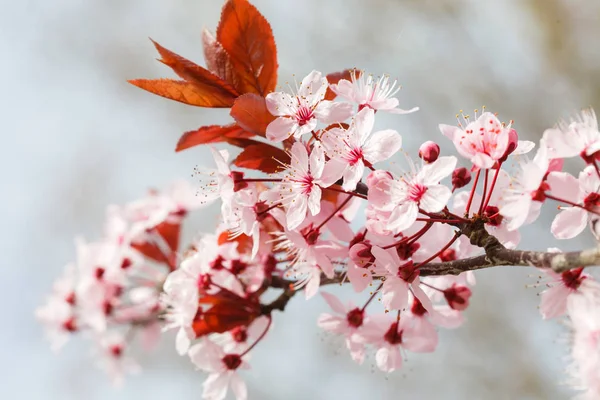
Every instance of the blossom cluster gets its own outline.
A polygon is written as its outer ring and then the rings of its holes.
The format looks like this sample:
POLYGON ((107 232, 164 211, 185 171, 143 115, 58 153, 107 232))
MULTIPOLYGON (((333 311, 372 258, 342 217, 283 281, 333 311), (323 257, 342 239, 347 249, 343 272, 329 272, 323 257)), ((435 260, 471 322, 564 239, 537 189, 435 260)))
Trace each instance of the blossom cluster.
MULTIPOLYGON (((204 107, 231 107, 235 125, 204 127, 183 136, 177 149, 210 143, 215 168, 194 170, 201 183, 193 188, 185 182, 122 207, 110 207, 104 238, 94 243, 77 242, 78 259, 57 282, 47 303, 37 313, 56 349, 72 334, 81 332, 94 340, 104 365, 116 380, 139 369, 125 351, 135 336, 150 343, 160 331, 175 331, 175 350, 208 375, 203 388, 204 399, 223 400, 230 388, 238 400, 249 397, 240 370, 248 368, 252 349, 266 338, 273 325, 274 311, 282 311, 295 294, 324 299, 330 310, 317 318, 318 327, 342 339, 352 359, 361 364, 369 352, 374 352, 377 367, 386 374, 401 368, 407 353, 430 353, 438 346, 438 328, 455 329, 465 322, 479 261, 493 264, 490 251, 516 249, 521 239, 519 229, 536 221, 545 202, 559 206, 550 230, 557 239, 573 239, 589 228, 597 238, 600 212, 600 133, 594 111, 585 109, 577 117, 545 131, 539 145, 520 139, 515 128, 484 108, 472 117, 459 113, 456 124, 439 124, 439 132, 419 147, 417 157, 407 156, 399 131, 376 128, 376 116, 385 113, 408 115, 419 108, 400 109, 399 85, 387 75, 376 77, 358 69, 329 75, 313 70, 291 91, 275 90, 270 36, 264 36, 264 63, 251 78, 228 52, 239 51, 229 36, 241 32, 222 28, 252 14, 260 25, 263 17, 244 0, 228 0, 215 38, 205 33, 206 70, 155 44, 164 62, 185 80, 164 91, 165 81, 136 80, 131 83, 162 96, 204 107), (215 202, 221 203, 217 230, 199 236, 183 249, 179 244, 181 222, 189 212, 215 202), (345 304, 323 287, 347 283, 363 302, 345 304), (580 157, 582 169, 576 177, 562 170, 564 158, 580 157), (244 149, 233 161, 218 143, 225 142, 244 149), (450 140, 459 156, 442 154, 438 141, 450 140), (390 163, 404 153, 404 167, 390 163), (211 86, 211 96, 198 96, 198 91, 211 86)), ((556 272, 540 261, 537 265, 548 276, 540 307, 543 319, 567 316, 570 320, 573 364, 568 369, 583 399, 600 397, 600 284, 579 264, 556 272)), ((543 256, 557 256, 555 248, 543 256)))

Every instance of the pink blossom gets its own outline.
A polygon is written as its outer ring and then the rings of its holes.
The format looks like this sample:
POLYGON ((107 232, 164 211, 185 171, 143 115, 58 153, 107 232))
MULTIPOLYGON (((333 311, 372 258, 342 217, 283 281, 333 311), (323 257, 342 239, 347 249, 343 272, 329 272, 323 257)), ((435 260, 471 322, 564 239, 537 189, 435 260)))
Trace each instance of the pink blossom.
POLYGON ((250 367, 240 354, 232 353, 227 353, 219 346, 207 339, 203 339, 201 342, 195 345, 190 349, 189 354, 191 360, 197 368, 209 374, 203 385, 203 399, 210 400, 224 400, 227 394, 229 386, 237 400, 247 400, 247 388, 245 383, 237 373, 238 369, 247 369, 250 367))
POLYGON ((589 285, 596 285, 596 283, 589 279, 589 275, 583 273, 583 268, 575 268, 559 274, 549 269, 541 269, 551 280, 545 284, 549 287, 541 293, 541 298, 540 311, 544 319, 548 319, 558 317, 564 315, 567 309, 567 301, 569 296, 576 293, 587 290, 589 285))
POLYGON ((308 210, 313 216, 319 214, 322 194, 321 187, 329 187, 340 178, 342 172, 338 165, 330 161, 326 163, 323 148, 316 143, 309 156, 304 144, 297 142, 291 148, 291 165, 284 173, 283 180, 274 189, 279 195, 279 200, 286 209, 287 229, 292 230, 298 227, 304 220, 308 210))
POLYGON ((112 331, 98 338, 98 348, 97 352, 98 358, 97 363, 109 376, 115 386, 119 387, 123 384, 125 375, 130 374, 135 375, 141 373, 141 368, 133 358, 130 357, 126 354, 127 344, 124 336, 114 331, 112 331))
POLYGON ((557 239, 570 239, 580 234, 585 228, 591 215, 596 215, 587 211, 590 210, 596 212, 600 209, 600 195, 598 191, 600 187, 600 179, 594 167, 590 165, 580 172, 578 180, 566 172, 551 172, 548 176, 548 182, 550 186, 552 196, 574 204, 578 204, 582 207, 577 207, 561 206, 559 214, 554 219, 551 227, 551 231, 557 239))
POLYGON ((376 111, 386 111, 397 114, 406 114, 418 111, 419 107, 415 107, 409 110, 405 110, 398 108, 399 102, 397 98, 393 97, 402 87, 396 86, 397 81, 390 82, 389 76, 385 75, 376 80, 373 75, 367 74, 362 71, 353 70, 350 81, 345 79, 341 80, 336 84, 332 84, 330 87, 337 95, 359 105, 359 110, 368 107, 376 111))
POLYGON ((389 159, 402 147, 402 137, 395 130, 385 130, 372 133, 374 122, 374 110, 366 108, 356 114, 352 124, 348 130, 337 128, 330 129, 322 136, 322 142, 331 158, 342 164, 344 182, 342 188, 347 191, 354 190, 357 184, 363 177, 365 166, 371 167, 375 163, 389 159))
POLYGON ((382 295, 383 304, 386 308, 400 310, 404 309, 408 304, 408 296, 410 290, 419 299, 426 309, 431 309, 431 301, 419 286, 419 272, 414 266, 412 261, 406 262, 402 262, 395 248, 385 249, 377 246, 373 246, 371 251, 375 258, 376 264, 387 271, 386 278, 383 284, 382 290, 383 296, 382 295))
POLYGON ((447 137, 452 140, 458 152, 463 156, 471 161, 476 167, 484 169, 492 168, 496 162, 501 161, 507 155, 507 151, 518 149, 514 154, 521 154, 531 149, 530 142, 519 142, 518 145, 514 144, 515 140, 516 132, 508 126, 503 126, 494 114, 488 112, 484 112, 475 120, 470 122, 468 117, 465 117, 466 126, 464 128, 459 121, 459 127, 441 124, 439 126, 440 131, 447 137))
POLYGON ((414 323, 412 316, 398 313, 398 317, 394 318, 387 314, 374 316, 365 326, 363 334, 364 341, 371 344, 377 349, 375 358, 378 368, 383 371, 389 373, 402 367, 402 355, 401 350, 405 349, 414 352, 432 352, 435 348, 437 344, 437 333, 433 330, 424 330, 414 323))
POLYGON ((269 140, 276 142, 280 142, 293 135, 297 140, 303 135, 314 130, 319 122, 330 124, 343 121, 350 117, 352 113, 352 106, 348 103, 342 103, 323 100, 328 86, 327 79, 319 72, 314 70, 303 79, 295 96, 282 92, 269 93, 266 97, 266 106, 271 114, 278 117, 266 127, 266 135, 269 140))
POLYGON ((318 322, 318 326, 325 330, 345 337, 347 346, 351 353, 353 359, 361 364, 364 359, 364 346, 360 344, 361 338, 361 329, 368 320, 364 310, 356 307, 351 304, 344 306, 340 300, 335 296, 325 292, 321 292, 321 294, 335 314, 324 313, 320 315, 318 322))
POLYGON ((420 169, 390 182, 389 197, 386 192, 377 191, 369 195, 369 202, 383 211, 392 211, 387 225, 389 230, 401 231, 410 227, 417 219, 419 208, 427 212, 435 213, 441 211, 446 205, 452 194, 449 188, 438 183, 444 178, 451 174, 455 167, 457 161, 455 157, 439 157, 435 162, 425 165, 420 169))
POLYGON ((549 161, 546 146, 542 143, 533 160, 525 163, 521 165, 521 170, 510 186, 506 187, 502 195, 502 199, 500 203, 500 214, 509 220, 506 226, 508 230, 513 231, 519 228, 524 224, 533 222, 539 215, 541 209, 542 203, 545 199, 544 192, 549 188, 544 181, 546 175, 549 167, 549 161))
POLYGON ((568 122, 562 121, 554 128, 549 129, 544 132, 543 139, 549 148, 551 158, 565 158, 577 156, 581 156, 587 162, 593 161, 600 149, 600 134, 596 117, 594 110, 590 108, 583 111, 568 122))

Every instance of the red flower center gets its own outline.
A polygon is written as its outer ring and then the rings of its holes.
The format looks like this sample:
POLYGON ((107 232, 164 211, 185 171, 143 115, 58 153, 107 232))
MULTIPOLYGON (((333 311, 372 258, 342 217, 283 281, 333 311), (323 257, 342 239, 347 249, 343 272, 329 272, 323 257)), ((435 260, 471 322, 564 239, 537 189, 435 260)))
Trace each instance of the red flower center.
POLYGON ((222 361, 229 370, 235 370, 241 365, 242 361, 240 356, 236 354, 228 354, 223 357, 222 361))
POLYGON ((309 122, 313 117, 313 110, 309 107, 303 105, 299 107, 296 114, 296 118, 298 122, 299 125, 302 126, 309 122))
POLYGON ((348 162, 351 166, 354 166, 358 161, 363 159, 363 152, 362 148, 358 147, 360 148, 355 148, 351 149, 346 158, 348 162))
POLYGON ((389 343, 393 345, 397 345, 402 343, 402 335, 403 331, 398 331, 398 322, 393 322, 387 332, 384 335, 384 339, 389 343))
POLYGON ((427 187, 421 184, 413 184, 409 186, 408 194, 409 200, 410 200, 414 202, 419 202, 426 192, 427 191, 427 187))
POLYGON ((348 312, 347 316, 347 320, 350 326, 352 326, 356 328, 360 327, 363 323, 364 312, 360 309, 356 308, 348 312))
POLYGON ((583 267, 579 267, 574 269, 563 272, 561 275, 562 280, 565 286, 573 290, 577 290, 583 281, 586 277, 581 275, 583 271, 583 267))
POLYGON ((487 223, 493 226, 499 226, 502 222, 503 218, 499 213, 499 208, 495 206, 487 206, 484 211, 483 213, 486 218, 487 216, 487 223))

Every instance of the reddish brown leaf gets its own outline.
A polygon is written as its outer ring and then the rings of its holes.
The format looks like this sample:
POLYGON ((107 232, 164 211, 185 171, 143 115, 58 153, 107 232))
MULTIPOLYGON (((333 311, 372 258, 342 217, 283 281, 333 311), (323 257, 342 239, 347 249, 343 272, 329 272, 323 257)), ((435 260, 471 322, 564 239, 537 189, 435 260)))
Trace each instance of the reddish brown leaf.
POLYGON ((179 242, 181 229, 181 225, 178 223, 170 223, 165 221, 156 226, 154 229, 162 238, 172 252, 176 252, 179 246, 179 242))
MULTIPOLYGON (((336 84, 343 79, 351 81, 353 69, 347 69, 340 72, 331 73, 326 76, 327 80, 330 85, 336 84)), ((328 86, 324 99, 327 100, 333 100, 337 96, 328 86)), ((357 70, 358 77, 360 76, 357 70)))
POLYGON ((202 107, 221 108, 228 108, 232 106, 235 99, 234 95, 221 96, 218 94, 208 92, 191 82, 168 79, 136 79, 127 81, 140 88, 160 96, 180 102, 185 104, 202 107))
POLYGON ((179 245, 181 226, 179 223, 174 224, 165 221, 155 226, 152 230, 151 234, 157 234, 165 244, 166 243, 170 252, 165 253, 156 240, 149 240, 141 242, 133 243, 130 246, 144 255, 144 256, 156 261, 172 266, 175 260, 175 256, 179 245))
POLYGON ((205 61, 209 70, 224 80, 236 87, 238 86, 239 80, 231 63, 230 57, 222 46, 210 32, 206 29, 203 29, 202 38, 205 61))
POLYGON ((185 132, 179 140, 176 147, 176 151, 181 151, 197 145, 211 143, 235 141, 235 139, 241 139, 254 136, 253 134, 245 131, 234 123, 230 125, 222 126, 217 125, 205 126, 193 131, 185 132))
POLYGON ((265 98, 259 95, 252 93, 248 93, 241 96, 236 99, 232 108, 231 107, 230 115, 235 119, 239 126, 248 131, 265 137, 267 127, 276 117, 269 112, 266 106, 265 98))
POLYGON ((217 40, 228 54, 239 81, 236 87, 240 93, 255 93, 264 96, 274 90, 277 82, 277 58, 275 42, 270 25, 257 9, 246 0, 228 0, 222 9, 221 19, 216 32, 217 40))
POLYGON ((285 168, 281 164, 290 164, 290 156, 282 149, 278 148, 266 143, 259 143, 248 146, 244 149, 233 162, 237 167, 259 170, 266 173, 272 173, 280 171, 285 168))
POLYGON ((234 100, 239 94, 233 86, 208 70, 173 52, 163 47, 153 40, 152 41, 162 58, 159 61, 172 68, 174 72, 182 78, 198 87, 198 89, 224 101, 231 101, 232 97, 234 100))
POLYGON ((224 333, 238 326, 247 326, 260 315, 260 306, 258 302, 252 298, 246 299, 224 292, 215 295, 205 296, 209 298, 200 298, 199 303, 213 305, 209 309, 203 312, 199 311, 194 320, 192 326, 197 338, 212 333, 224 333))
POLYGON ((218 244, 221 245, 228 242, 237 242, 237 249, 238 253, 242 254, 246 253, 250 253, 252 248, 253 243, 251 237, 244 234, 242 234, 234 238, 231 237, 231 231, 224 231, 219 235, 218 240, 218 244))

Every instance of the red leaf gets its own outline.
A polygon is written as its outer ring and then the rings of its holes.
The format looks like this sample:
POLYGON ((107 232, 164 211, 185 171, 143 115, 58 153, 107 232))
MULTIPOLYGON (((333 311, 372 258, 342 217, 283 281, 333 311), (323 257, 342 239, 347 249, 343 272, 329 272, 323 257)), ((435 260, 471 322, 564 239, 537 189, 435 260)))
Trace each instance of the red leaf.
MULTIPOLYGON (((358 70, 352 69, 347 69, 340 72, 331 73, 326 76, 328 81, 329 85, 336 84, 343 79, 350 81, 352 80, 352 75, 353 71, 356 71, 357 77, 361 75, 358 70)), ((337 96, 328 86, 324 99, 327 100, 333 100, 337 96)))
POLYGON ((282 149, 278 148, 266 143, 259 143, 248 146, 244 149, 233 162, 237 167, 259 170, 266 173, 274 173, 283 170, 284 168, 283 164, 290 164, 290 156, 282 149))
POLYGON ((175 267, 175 257, 179 245, 181 226, 179 223, 174 224, 166 221, 155 226, 152 230, 151 234, 158 234, 167 245, 170 252, 166 254, 156 241, 152 240, 136 243, 132 243, 131 247, 135 249, 147 257, 158 262, 164 263, 172 267, 175 267))
POLYGON ((228 242, 237 242, 237 252, 241 254, 251 253, 253 243, 251 237, 244 234, 241 234, 233 238, 231 236, 231 231, 224 231, 219 235, 218 240, 218 244, 221 245, 228 242))
POLYGON ((221 96, 224 93, 212 93, 202 88, 191 82, 168 79, 134 79, 127 81, 140 88, 160 96, 186 104, 201 107, 224 108, 228 108, 232 106, 236 96, 229 94, 221 96))
POLYGON ((205 61, 209 70, 235 87, 237 87, 239 80, 231 63, 230 57, 222 46, 210 32, 206 29, 203 29, 202 38, 205 61))
POLYGON ((205 311, 198 311, 192 325, 197 338, 212 333, 224 333, 238 326, 247 326, 260 315, 260 306, 256 300, 250 299, 245 299, 241 297, 236 297, 227 293, 219 293, 211 296, 207 299, 200 298, 199 303, 204 304, 212 304, 212 307, 205 311))
POLYGON ((176 147, 176 151, 181 151, 191 147, 203 144, 211 143, 235 141, 237 139, 248 138, 254 136, 253 134, 245 131, 237 125, 233 124, 232 125, 222 126, 217 125, 205 126, 193 131, 185 132, 179 140, 176 147))
POLYGON ((264 97, 251 93, 242 95, 236 99, 232 108, 231 107, 230 115, 235 119, 239 126, 248 131, 264 137, 266 133, 266 128, 276 117, 269 112, 266 106, 266 102, 264 97))
POLYGON ((240 93, 255 93, 264 96, 274 90, 277 82, 277 58, 275 41, 269 24, 253 5, 249 4, 247 0, 228 0, 222 10, 221 19, 216 32, 217 40, 229 55, 231 63, 240 81, 236 87, 240 93))

